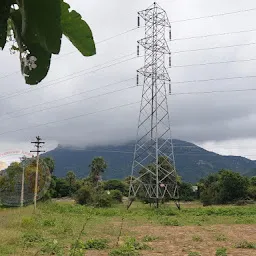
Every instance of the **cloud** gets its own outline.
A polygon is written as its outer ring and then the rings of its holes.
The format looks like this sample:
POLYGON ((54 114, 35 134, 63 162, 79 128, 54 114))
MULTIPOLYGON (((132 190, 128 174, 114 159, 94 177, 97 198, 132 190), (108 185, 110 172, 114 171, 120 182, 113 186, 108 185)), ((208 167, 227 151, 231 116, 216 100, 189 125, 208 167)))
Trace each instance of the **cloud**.
MULTIPOLYGON (((144 36, 143 27, 97 45, 97 55, 89 58, 82 57, 67 40, 63 40, 61 56, 54 57, 49 75, 43 83, 32 88, 25 84, 19 73, 0 79, 1 86, 0 115, 0 150, 15 148, 31 149, 30 141, 39 134, 47 143, 47 150, 59 144, 87 145, 119 143, 135 139, 140 104, 117 108, 119 106, 140 101, 142 87, 124 89, 136 84, 136 70, 143 65, 143 58, 137 58, 94 72, 89 72, 98 68, 102 68, 101 64, 108 62, 105 66, 114 64, 113 60, 132 53, 136 56, 137 41, 144 36), (133 80, 107 87, 105 85, 133 78, 133 80), (74 101, 80 101, 73 104, 67 104, 74 101), (9 96, 17 91, 16 96, 9 96), (98 91, 91 90, 102 87, 98 91), (117 107, 108 111, 100 111, 117 107), (125 89, 114 93, 109 92, 125 89), (81 117, 73 119, 76 115, 81 117)), ((226 140, 230 143, 255 140, 254 129, 256 121, 254 91, 246 92, 176 95, 180 93, 254 88, 255 78, 188 83, 174 83, 192 80, 196 80, 255 75, 255 61, 233 63, 187 67, 170 69, 173 96, 169 96, 168 100, 174 137, 198 143, 218 152, 225 152, 226 140)), ((255 45, 211 50, 174 53, 179 51, 248 43, 253 42, 256 32, 251 32, 186 40, 175 40, 170 44, 173 66, 256 58, 255 45)), ((78 10, 91 27, 96 41, 97 42, 136 27, 137 12, 151 5, 152 1, 123 1, 111 0, 107 2, 97 0, 77 1, 69 1, 73 9, 78 10)), ((172 39, 252 29, 255 22, 255 11, 210 18, 172 23, 172 39)), ((158 1, 166 10, 171 21, 175 21, 221 13, 253 8, 253 0, 231 2, 194 0, 166 1, 158 1)), ((18 56, 10 56, 7 49, 1 53, 1 77, 19 70, 18 56)), ((248 142, 248 148, 241 147, 235 153, 243 155, 251 155, 249 151, 252 146, 248 142)))

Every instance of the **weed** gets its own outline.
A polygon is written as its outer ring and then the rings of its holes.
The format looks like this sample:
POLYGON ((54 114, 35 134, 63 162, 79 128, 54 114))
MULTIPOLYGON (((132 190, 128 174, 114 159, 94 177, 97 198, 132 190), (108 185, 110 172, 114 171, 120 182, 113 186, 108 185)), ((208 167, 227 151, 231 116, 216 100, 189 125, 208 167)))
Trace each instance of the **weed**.
POLYGON ((217 235, 216 236, 216 241, 226 241, 227 239, 225 235, 221 234, 217 235))
POLYGON ((196 235, 195 234, 192 238, 192 240, 198 242, 202 242, 203 240, 200 236, 196 235))
POLYGON ((143 250, 150 249, 150 247, 148 245, 141 243, 135 240, 137 239, 132 237, 130 238, 128 238, 125 243, 124 245, 125 247, 134 248, 136 250, 143 250))
POLYGON ((22 217, 21 222, 21 226, 24 228, 29 228, 34 227, 36 226, 36 222, 34 218, 32 217, 22 217))
POLYGON ((57 240, 55 239, 53 240, 51 240, 45 243, 42 249, 41 248, 41 253, 44 254, 50 255, 63 256, 64 254, 61 246, 59 245, 57 240))
POLYGON ((50 227, 54 227, 56 225, 55 220, 53 220, 47 219, 43 221, 42 225, 45 226, 50 227))
POLYGON ((154 236, 147 235, 143 237, 142 241, 145 242, 150 242, 154 241, 158 239, 158 237, 154 236))
POLYGON ((107 248, 108 246, 108 241, 105 239, 90 239, 85 242, 84 247, 86 249, 102 250, 107 248))
POLYGON ((223 247, 222 248, 218 248, 216 251, 216 254, 214 255, 219 256, 227 256, 227 249, 223 247))
POLYGON ((120 247, 120 248, 112 250, 109 254, 109 256, 138 256, 140 255, 138 251, 133 248, 124 247, 120 247))
POLYGON ((36 243, 43 242, 44 240, 40 234, 38 233, 25 233, 24 235, 23 233, 22 240, 24 244, 24 245, 28 245, 31 246, 35 244, 36 243))
POLYGON ((239 242, 235 247, 237 248, 250 249, 256 249, 256 244, 246 241, 241 241, 243 242, 239 242))
POLYGON ((161 219, 160 218, 160 222, 162 225, 169 226, 181 226, 178 220, 177 219, 173 219, 166 217, 161 219))
POLYGON ((190 251, 188 254, 188 256, 200 256, 202 255, 198 252, 194 252, 190 251))

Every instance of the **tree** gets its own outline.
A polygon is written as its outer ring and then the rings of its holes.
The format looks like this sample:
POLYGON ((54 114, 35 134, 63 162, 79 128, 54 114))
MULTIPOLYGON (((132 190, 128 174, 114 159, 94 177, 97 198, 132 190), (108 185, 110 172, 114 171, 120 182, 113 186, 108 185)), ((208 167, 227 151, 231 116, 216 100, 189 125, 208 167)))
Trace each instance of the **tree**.
POLYGON ((68 184, 69 188, 69 195, 73 195, 71 194, 74 193, 76 189, 75 187, 76 183, 76 176, 74 172, 72 171, 68 171, 66 175, 66 180, 68 184))
POLYGON ((86 22, 82 20, 81 15, 75 11, 70 11, 70 6, 62 0, 0 0, 0 48, 4 48, 7 42, 14 42, 11 49, 16 52, 17 50, 20 55, 21 71, 24 76, 26 83, 32 85, 37 84, 45 78, 50 67, 52 54, 59 54, 61 46, 61 39, 64 34, 84 56, 90 56, 95 55, 96 51, 92 33, 90 28, 86 22))
POLYGON ((222 170, 221 172, 220 170, 219 188, 220 188, 218 201, 221 203, 225 203, 234 201, 239 199, 243 199, 247 196, 247 192, 249 184, 248 178, 240 175, 239 173, 236 173, 229 170, 222 170))
POLYGON ((95 157, 92 161, 91 165, 89 165, 90 169, 91 169, 90 172, 89 177, 92 184, 97 186, 100 179, 101 174, 104 173, 105 169, 107 168, 107 164, 104 159, 103 157, 95 157))
POLYGON ((53 172, 55 168, 55 163, 53 159, 54 158, 48 157, 44 157, 46 158, 42 158, 45 163, 47 166, 51 174, 53 174, 53 172))

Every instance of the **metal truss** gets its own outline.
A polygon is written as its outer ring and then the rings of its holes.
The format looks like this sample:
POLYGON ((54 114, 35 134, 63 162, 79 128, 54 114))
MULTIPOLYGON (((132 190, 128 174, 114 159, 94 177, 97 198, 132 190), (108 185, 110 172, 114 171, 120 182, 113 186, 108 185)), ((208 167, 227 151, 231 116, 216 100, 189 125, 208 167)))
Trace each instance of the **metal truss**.
POLYGON ((171 53, 166 40, 166 29, 170 29, 169 34, 171 38, 171 26, 166 13, 160 6, 155 3, 150 7, 138 13, 138 27, 140 24, 140 18, 144 19, 145 23, 145 37, 138 41, 138 55, 140 45, 145 49, 145 63, 144 67, 138 70, 137 84, 139 80, 139 76, 143 76, 143 88, 137 133, 137 140, 135 148, 130 187, 129 196, 131 198, 141 195, 153 202, 158 206, 159 201, 165 198, 174 199, 178 199, 177 179, 171 134, 167 97, 167 86, 171 91, 171 80, 166 68, 166 55, 169 55, 169 66, 171 62, 171 53))

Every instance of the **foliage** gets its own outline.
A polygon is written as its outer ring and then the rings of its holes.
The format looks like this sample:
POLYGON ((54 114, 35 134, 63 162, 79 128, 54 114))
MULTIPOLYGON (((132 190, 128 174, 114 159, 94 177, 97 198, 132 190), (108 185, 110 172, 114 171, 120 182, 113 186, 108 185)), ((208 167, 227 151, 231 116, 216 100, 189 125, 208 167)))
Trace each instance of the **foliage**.
POLYGON ((85 205, 91 204, 93 201, 91 188, 88 186, 84 186, 82 187, 78 190, 78 191, 76 195, 76 201, 78 204, 85 205))
POLYGON ((104 182, 103 185, 105 190, 117 190, 121 191, 123 195, 126 194, 127 194, 129 185, 126 183, 120 180, 112 179, 114 180, 109 180, 104 182))
POLYGON ((193 188, 192 184, 184 182, 180 182, 179 184, 179 188, 180 200, 187 201, 191 201, 195 200, 196 196, 193 190, 193 188))
POLYGON ((68 171, 66 175, 66 180, 68 184, 69 188, 69 193, 70 197, 74 192, 75 194, 76 188, 76 176, 74 172, 72 171, 68 171))
POLYGON ((120 202, 118 203, 122 202, 122 198, 123 198, 122 192, 118 190, 111 190, 109 191, 110 193, 111 199, 115 202, 120 202))
POLYGON ((97 186, 100 179, 101 174, 104 173, 105 169, 107 168, 107 164, 104 159, 103 157, 95 157, 92 161, 92 162, 89 167, 90 167, 91 170, 90 171, 89 178, 92 184, 96 186, 97 186))
POLYGON ((135 238, 131 237, 126 240, 124 244, 117 249, 112 250, 109 255, 112 256, 136 256, 140 255, 139 252, 139 250, 142 250, 151 249, 148 245, 138 242, 135 238))
POLYGON ((188 256, 199 256, 202 255, 198 252, 194 252, 190 251, 188 254, 188 256))
POLYGON ((237 244, 236 245, 235 247, 237 248, 250 249, 256 249, 256 243, 252 243, 247 241, 243 241, 237 244))
POLYGON ((25 78, 27 84, 36 84, 43 80, 47 74, 50 67, 52 54, 59 54, 61 46, 62 35, 64 34, 84 56, 93 56, 96 52, 92 33, 87 23, 81 19, 81 15, 74 11, 69 12, 70 6, 62 0, 39 0, 35 1, 31 0, 16 1, 4 0, 0 2, 0 46, 3 50, 7 41, 13 42, 12 50, 19 51, 20 55, 21 71, 25 78))
POLYGON ((145 242, 150 242, 154 241, 158 239, 158 237, 154 236, 147 235, 143 237, 142 241, 145 242))
POLYGON ((249 195, 248 191, 250 183, 248 178, 243 176, 238 173, 233 172, 229 170, 222 170, 216 174, 212 174, 205 178, 201 180, 199 185, 201 193, 200 194, 200 198, 205 206, 213 204, 222 204, 231 203, 241 199, 245 199, 249 195))
POLYGON ((98 250, 102 250, 107 248, 108 246, 108 240, 104 239, 89 239, 91 240, 87 240, 84 245, 84 248, 90 250, 94 250, 92 249, 98 250))
POLYGON ((223 248, 219 248, 216 250, 216 254, 214 255, 219 256, 227 256, 227 249, 222 247, 223 248))

